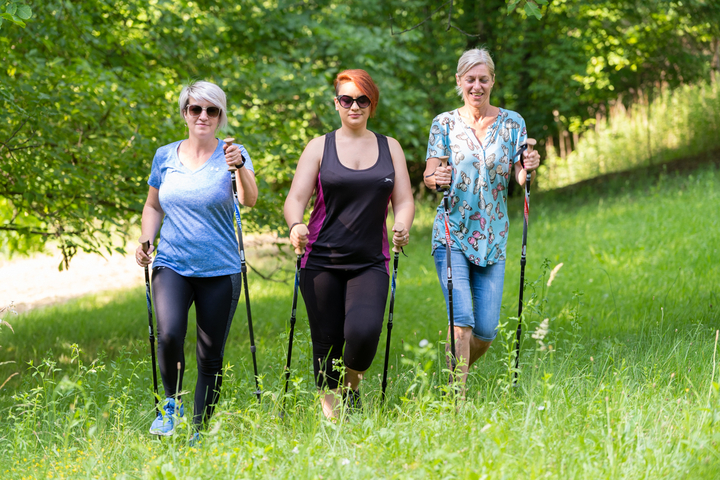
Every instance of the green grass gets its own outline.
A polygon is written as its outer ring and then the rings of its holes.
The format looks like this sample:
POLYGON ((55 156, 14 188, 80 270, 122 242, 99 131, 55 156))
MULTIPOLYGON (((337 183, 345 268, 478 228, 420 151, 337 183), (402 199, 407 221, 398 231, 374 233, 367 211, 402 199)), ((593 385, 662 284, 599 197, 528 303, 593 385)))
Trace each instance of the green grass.
MULTIPOLYGON (((322 419, 312 383, 309 335, 304 307, 300 307, 293 361, 293 383, 286 417, 279 418, 292 286, 251 276, 251 300, 265 397, 259 406, 253 396, 252 372, 244 308, 238 309, 226 350, 227 367, 221 403, 201 449, 186 447, 186 432, 160 442, 146 433, 153 415, 144 288, 88 297, 10 319, 16 332, 0 329, 0 362, 14 360, 20 363, 0 366, 0 381, 19 370, 0 393, 0 474, 4 478, 478 478, 719 478, 720 402, 716 345, 720 240, 720 171, 711 163, 688 173, 626 174, 580 187, 532 196, 528 253, 525 331, 518 388, 512 388, 512 339, 516 324, 522 199, 511 198, 511 229, 500 335, 472 373, 468 400, 457 402, 441 394, 445 377, 440 356, 445 306, 428 249, 433 206, 421 203, 407 258, 401 256, 387 408, 378 407, 385 337, 363 388, 366 411, 336 425, 322 419), (530 336, 545 317, 551 329, 541 344, 530 336), (562 261, 563 265, 550 287, 546 286, 548 271, 562 261)), ((266 272, 281 265, 273 280, 292 277, 292 254, 281 255, 251 256, 250 263, 266 272)), ((188 333, 186 388, 192 389, 195 379, 193 326, 188 333)))

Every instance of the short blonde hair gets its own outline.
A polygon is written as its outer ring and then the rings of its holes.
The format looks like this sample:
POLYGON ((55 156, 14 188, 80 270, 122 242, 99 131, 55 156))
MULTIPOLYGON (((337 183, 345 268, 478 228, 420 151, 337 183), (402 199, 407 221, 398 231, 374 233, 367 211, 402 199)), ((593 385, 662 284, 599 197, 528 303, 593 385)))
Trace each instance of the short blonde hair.
POLYGON ((178 102, 181 117, 189 103, 190 96, 196 100, 200 100, 208 102, 221 109, 221 111, 218 122, 218 129, 220 130, 227 126, 228 122, 227 113, 227 100, 225 92, 217 85, 211 82, 205 81, 199 81, 195 82, 191 82, 182 89, 178 102))
MULTIPOLYGON (((493 79, 495 75, 495 68, 494 63, 487 49, 483 48, 480 49, 476 48, 465 51, 459 59, 457 69, 457 75, 460 79, 469 71, 473 68, 479 65, 486 65, 493 79)), ((463 94, 461 87, 456 85, 456 91, 461 98, 463 94)))

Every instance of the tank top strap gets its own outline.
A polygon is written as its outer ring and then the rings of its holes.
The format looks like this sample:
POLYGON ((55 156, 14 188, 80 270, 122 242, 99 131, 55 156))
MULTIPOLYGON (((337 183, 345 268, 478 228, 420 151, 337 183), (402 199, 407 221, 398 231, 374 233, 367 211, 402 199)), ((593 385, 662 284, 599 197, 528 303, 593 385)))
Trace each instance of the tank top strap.
POLYGON ((377 139, 379 151, 378 160, 378 164, 384 163, 388 164, 392 167, 393 166, 392 157, 389 147, 389 143, 386 136, 373 132, 377 139))
POLYGON ((336 134, 337 130, 329 132, 325 135, 325 139, 324 148, 320 170, 331 167, 336 167, 339 163, 339 159, 337 155, 336 140, 336 134))

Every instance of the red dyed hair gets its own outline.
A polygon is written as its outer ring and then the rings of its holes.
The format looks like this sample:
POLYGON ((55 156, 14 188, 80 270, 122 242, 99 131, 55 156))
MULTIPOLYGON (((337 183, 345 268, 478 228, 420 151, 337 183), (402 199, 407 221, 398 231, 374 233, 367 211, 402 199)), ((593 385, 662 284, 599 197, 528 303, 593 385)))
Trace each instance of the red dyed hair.
POLYGON ((351 82, 355 84, 361 92, 369 98, 371 102, 370 109, 370 117, 373 117, 379 101, 379 90, 372 78, 367 72, 361 69, 352 69, 348 70, 344 70, 337 75, 334 81, 334 87, 337 96, 340 85, 344 83, 351 82))

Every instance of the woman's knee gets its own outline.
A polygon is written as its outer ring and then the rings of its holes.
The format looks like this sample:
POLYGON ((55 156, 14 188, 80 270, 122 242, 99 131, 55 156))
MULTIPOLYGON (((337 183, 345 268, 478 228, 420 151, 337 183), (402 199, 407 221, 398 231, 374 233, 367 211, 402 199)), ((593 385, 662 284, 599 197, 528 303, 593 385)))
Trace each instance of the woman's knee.
POLYGON ((158 331, 158 347, 167 350, 175 350, 182 349, 184 343, 185 337, 184 332, 170 330, 166 332, 164 331, 162 332, 158 331))
POLYGON ((349 324, 345 326, 345 337, 346 343, 354 345, 360 348, 374 347, 378 343, 382 330, 382 321, 378 322, 369 322, 365 324, 349 324))
POLYGON ((198 366, 198 370, 199 374, 204 375, 222 375, 223 356, 218 357, 214 356, 208 358, 198 357, 197 360, 198 366))
POLYGON ((496 326, 491 328, 488 326, 482 326, 472 329, 472 336, 476 339, 480 341, 491 343, 495 339, 497 335, 497 324, 496 326))

